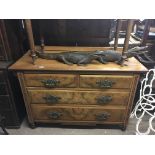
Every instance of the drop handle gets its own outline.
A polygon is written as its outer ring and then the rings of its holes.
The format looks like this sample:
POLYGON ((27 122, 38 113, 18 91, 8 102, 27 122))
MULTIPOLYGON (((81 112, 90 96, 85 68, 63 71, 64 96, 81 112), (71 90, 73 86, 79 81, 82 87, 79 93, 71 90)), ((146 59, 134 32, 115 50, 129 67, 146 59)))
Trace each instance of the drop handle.
POLYGON ((110 88, 116 83, 114 81, 110 80, 99 80, 101 81, 97 81, 96 84, 99 88, 110 88))
POLYGON ((61 98, 61 97, 51 95, 47 95, 44 97, 42 98, 44 99, 46 103, 50 104, 54 104, 58 103, 61 98))
POLYGON ((60 81, 55 79, 48 79, 46 80, 41 80, 41 81, 44 85, 45 87, 49 88, 53 88, 57 87, 60 83, 60 81))
POLYGON ((59 119, 62 115, 62 113, 55 111, 51 112, 47 112, 48 117, 52 119, 59 119))
POLYGON ((96 99, 98 104, 103 105, 104 105, 112 101, 112 96, 102 96, 97 98, 96 99))
POLYGON ((111 114, 110 116, 110 113, 106 112, 103 112, 99 114, 96 114, 96 120, 99 121, 105 121, 110 118, 111 114))

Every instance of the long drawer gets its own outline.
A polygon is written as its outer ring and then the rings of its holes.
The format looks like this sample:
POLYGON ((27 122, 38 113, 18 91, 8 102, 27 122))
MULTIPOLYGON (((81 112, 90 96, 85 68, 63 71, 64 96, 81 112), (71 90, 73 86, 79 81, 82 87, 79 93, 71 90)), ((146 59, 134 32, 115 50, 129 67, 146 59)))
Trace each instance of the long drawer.
POLYGON ((29 89, 28 91, 30 98, 30 102, 33 103, 39 103, 51 105, 58 105, 67 104, 65 105, 71 104, 80 105, 78 104, 85 105, 126 105, 128 102, 128 100, 130 92, 126 91, 120 89, 119 92, 115 90, 116 91, 109 91, 111 90, 103 91, 85 91, 67 90, 33 90, 29 89))
POLYGON ((85 88, 98 88, 102 89, 109 88, 113 88, 124 89, 131 88, 132 84, 132 83, 134 79, 132 75, 122 75, 124 76, 118 75, 80 75, 80 87, 85 88))
POLYGON ((70 75, 64 74, 24 74, 25 82, 27 87, 39 87, 56 88, 72 88, 77 87, 77 76, 75 75, 68 74, 70 75))
POLYGON ((55 122, 60 121, 58 122, 65 121, 90 121, 105 122, 103 123, 110 122, 124 122, 125 110, 124 108, 112 108, 94 107, 72 107, 62 106, 60 107, 56 106, 50 107, 52 106, 45 106, 33 104, 32 105, 31 104, 33 116, 35 121, 40 120, 50 120, 51 122, 55 122))

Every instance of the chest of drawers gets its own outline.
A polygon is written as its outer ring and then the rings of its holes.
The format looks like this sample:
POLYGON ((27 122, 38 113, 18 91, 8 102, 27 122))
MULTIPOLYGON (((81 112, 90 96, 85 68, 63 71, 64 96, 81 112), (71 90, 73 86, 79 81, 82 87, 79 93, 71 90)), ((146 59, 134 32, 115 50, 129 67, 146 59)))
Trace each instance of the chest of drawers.
POLYGON ((27 54, 9 68, 17 73, 22 89, 28 116, 29 124, 30 122, 31 127, 34 127, 36 123, 52 123, 76 125, 97 125, 99 124, 116 125, 125 130, 127 124, 130 111, 131 110, 134 97, 139 77, 141 73, 144 73, 148 70, 142 65, 134 58, 132 58, 127 62, 128 66, 121 67, 117 64, 111 63, 105 65, 95 62, 86 66, 79 66, 75 65, 71 66, 66 65, 53 60, 49 60, 37 59, 35 66, 30 63, 31 59, 28 54, 27 54))

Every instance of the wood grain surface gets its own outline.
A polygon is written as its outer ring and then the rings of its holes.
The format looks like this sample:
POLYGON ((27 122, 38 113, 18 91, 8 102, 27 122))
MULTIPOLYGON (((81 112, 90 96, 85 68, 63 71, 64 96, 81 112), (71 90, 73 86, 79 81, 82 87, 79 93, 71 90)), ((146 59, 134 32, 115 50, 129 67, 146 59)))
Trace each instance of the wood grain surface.
POLYGON ((58 80, 59 82, 56 87, 61 88, 63 87, 66 88, 64 87, 68 88, 72 88, 77 87, 77 76, 72 74, 24 74, 24 75, 26 86, 31 87, 43 87, 45 86, 43 82, 41 81, 46 80, 58 80))
POLYGON ((132 75, 122 76, 124 75, 120 76, 122 75, 80 75, 80 87, 85 88, 100 88, 100 87, 97 83, 97 82, 108 81, 114 82, 114 84, 112 84, 111 88, 129 88, 127 89, 131 88, 132 81, 134 80, 132 75))
POLYGON ((120 89, 119 92, 115 90, 116 91, 88 91, 62 90, 38 90, 34 89, 36 90, 28 90, 28 91, 30 98, 31 103, 43 104, 54 105, 63 105, 61 104, 68 105, 72 104, 75 105, 99 105, 103 106, 108 105, 125 105, 128 103, 129 95, 130 92, 126 91, 120 89), (58 102, 53 101, 48 101, 46 98, 50 96, 58 97, 59 98, 58 102), (110 97, 112 98, 111 101, 106 101, 101 102, 100 99, 104 97, 110 97))
POLYGON ((48 106, 44 106, 32 104, 31 106, 32 108, 33 115, 35 120, 50 120, 52 121, 50 122, 59 120, 72 121, 98 121, 97 118, 97 116, 103 114, 103 113, 107 113, 111 116, 105 120, 101 121, 98 122, 123 122, 125 113, 124 112, 124 107, 115 108, 113 107, 104 108, 100 107, 83 107, 65 106, 60 107, 54 106, 55 107, 48 106), (56 112, 60 114, 60 116, 56 119, 51 118, 48 114, 52 112, 56 112))

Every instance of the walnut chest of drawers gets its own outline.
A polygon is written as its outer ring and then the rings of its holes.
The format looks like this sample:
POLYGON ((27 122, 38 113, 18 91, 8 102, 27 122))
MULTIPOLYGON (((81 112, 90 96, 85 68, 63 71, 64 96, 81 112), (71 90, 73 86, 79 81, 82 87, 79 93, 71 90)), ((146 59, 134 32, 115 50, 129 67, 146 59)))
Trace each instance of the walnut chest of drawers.
POLYGON ((71 66, 58 62, 54 60, 49 60, 37 59, 35 65, 32 64, 31 59, 27 53, 18 61, 9 68, 16 72, 22 88, 25 104, 27 110, 28 118, 31 127, 34 127, 36 123, 53 123, 73 125, 106 125, 115 125, 125 129, 127 124, 133 101, 139 77, 141 73, 144 73, 148 70, 134 58, 129 59, 129 61, 125 63, 128 65, 123 67, 113 63, 101 64, 95 61, 91 64, 84 66, 71 65, 71 66))

